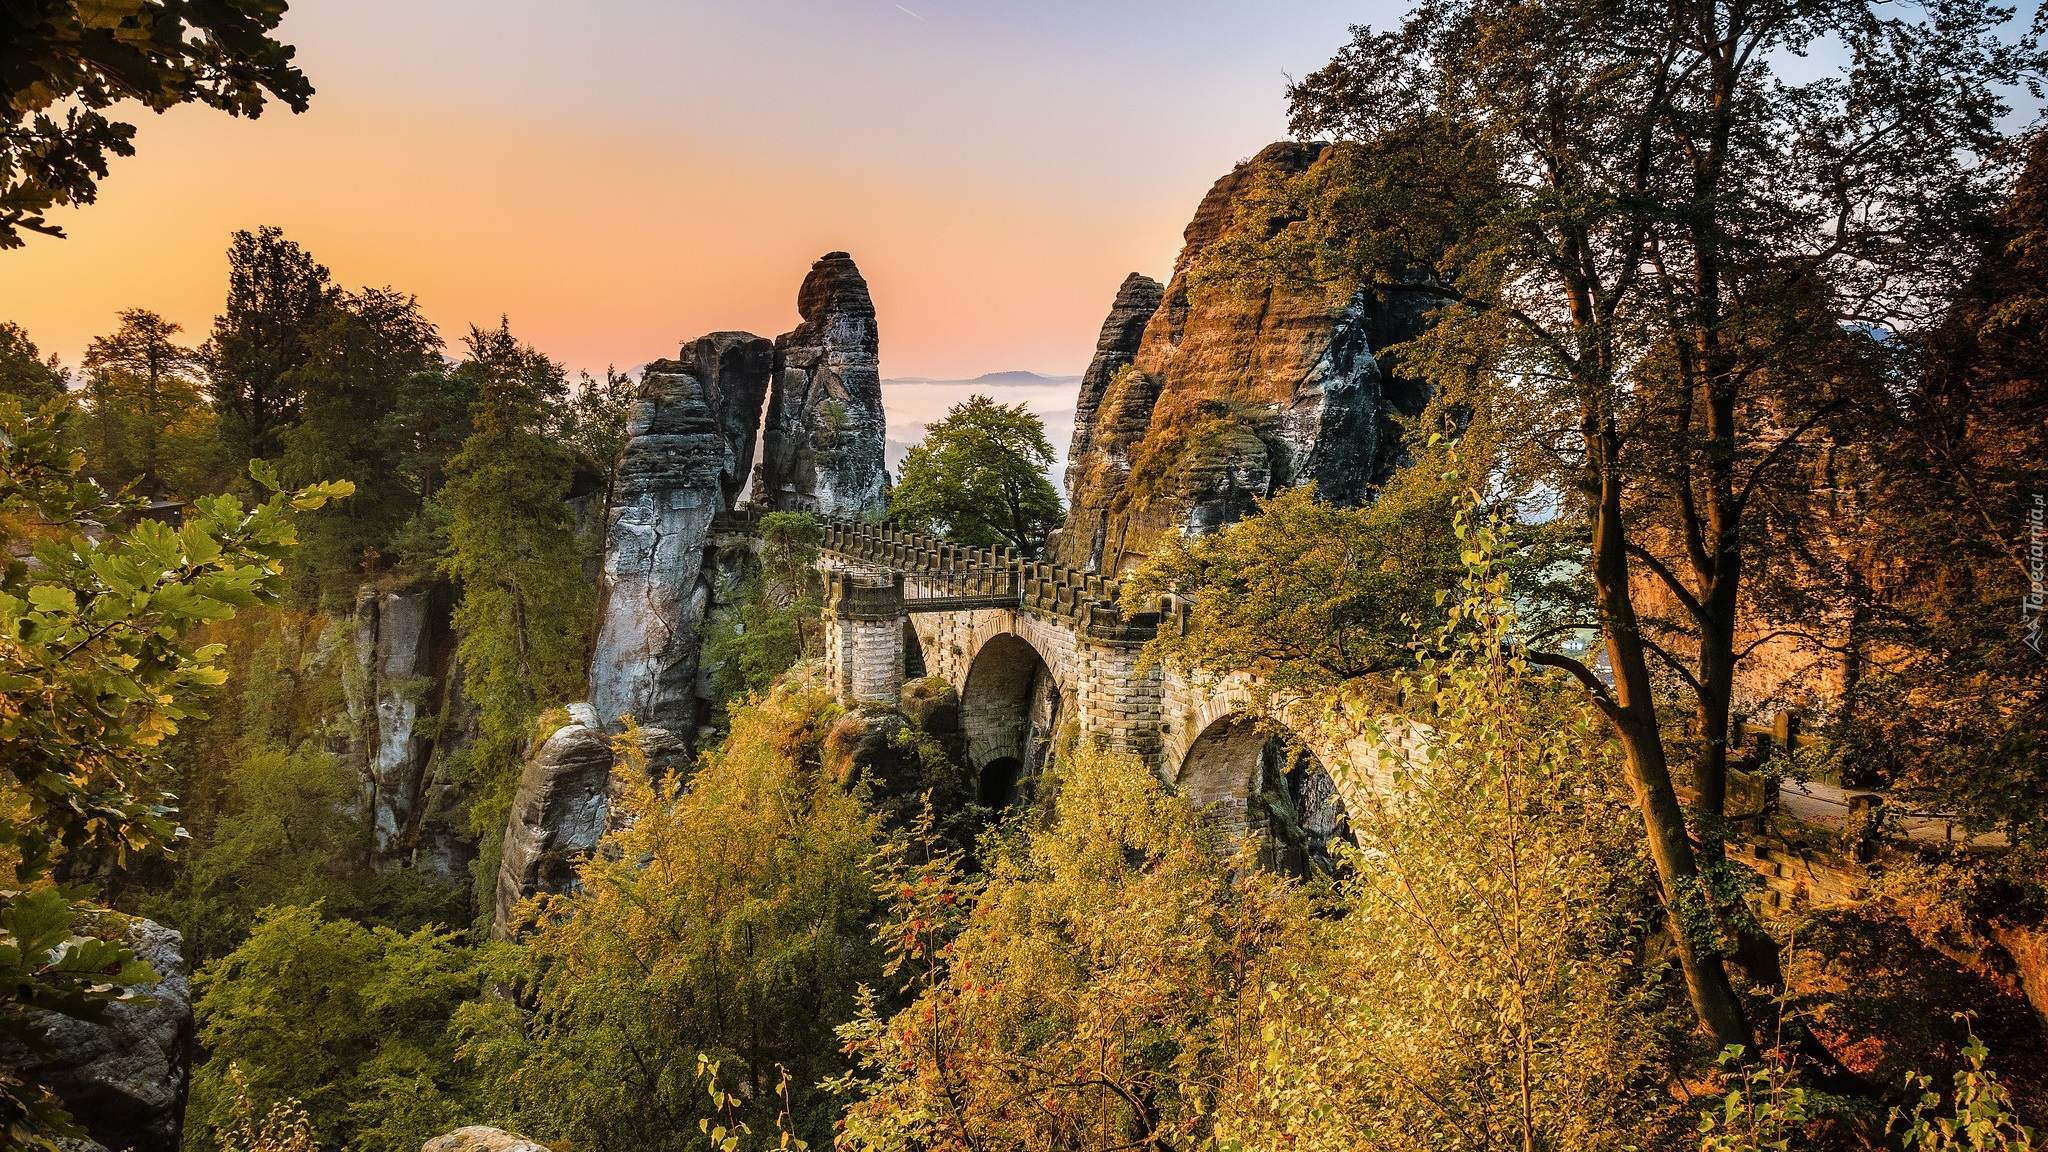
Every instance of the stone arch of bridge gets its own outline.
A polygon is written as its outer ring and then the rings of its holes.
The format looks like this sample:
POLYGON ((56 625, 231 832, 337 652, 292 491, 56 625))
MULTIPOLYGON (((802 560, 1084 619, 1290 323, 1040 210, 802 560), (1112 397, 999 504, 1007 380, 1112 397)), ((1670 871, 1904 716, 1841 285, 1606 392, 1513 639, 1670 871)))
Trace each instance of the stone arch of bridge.
POLYGON ((1351 838, 1347 810, 1340 789, 1313 742, 1284 724, 1262 720, 1239 708, 1217 715, 1191 735, 1170 779, 1197 806, 1204 808, 1235 838, 1249 831, 1259 835, 1261 865, 1291 874, 1304 875, 1317 868, 1330 869, 1335 842, 1351 838))
POLYGON ((1044 766, 1065 698, 1054 669, 1036 647, 1015 633, 1003 632, 988 636, 971 654, 960 687, 962 725, 969 762, 978 775, 978 794, 981 803, 997 808, 1018 801, 1030 793, 1031 783, 1044 766))

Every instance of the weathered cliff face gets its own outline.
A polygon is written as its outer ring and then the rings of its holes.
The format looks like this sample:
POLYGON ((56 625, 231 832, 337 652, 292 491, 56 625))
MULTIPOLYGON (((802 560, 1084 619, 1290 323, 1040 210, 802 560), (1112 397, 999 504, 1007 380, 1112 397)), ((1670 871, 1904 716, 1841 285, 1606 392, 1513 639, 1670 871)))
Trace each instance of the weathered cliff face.
POLYGON ((358 589, 353 616, 346 621, 354 667, 343 675, 348 714, 346 747, 336 747, 361 771, 361 809, 372 830, 372 865, 381 871, 412 864, 429 877, 444 883, 461 879, 474 853, 474 837, 467 827, 467 790, 444 772, 449 756, 467 745, 474 734, 470 708, 461 697, 445 588, 367 584, 358 589))
POLYGON ((129 943, 160 978, 159 983, 138 989, 148 1001, 116 1004, 109 1009, 109 1022, 103 1025, 42 1013, 48 1052, 34 1056, 9 1043, 0 1047, 0 1068, 25 1070, 54 1093, 95 1144, 115 1152, 179 1152, 193 1032, 192 1000, 180 933, 142 919, 132 924, 129 943))
POLYGON ((1326 146, 1280 142, 1215 183, 1187 228, 1176 271, 1131 348, 1128 331, 1147 301, 1143 286, 1127 279, 1107 322, 1080 402, 1069 476, 1070 514, 1054 546, 1058 561, 1098 572, 1131 568, 1165 532, 1208 532, 1243 515, 1254 499, 1284 487, 1313 482, 1324 499, 1355 503, 1389 475, 1399 459, 1399 433, 1392 416, 1419 412, 1428 397, 1424 388, 1385 371, 1373 352, 1421 332, 1425 299, 1404 293, 1383 300, 1361 293, 1334 307, 1325 291, 1270 289, 1248 299, 1218 286, 1192 293, 1190 280, 1208 248, 1233 229, 1239 200, 1263 171, 1300 172, 1319 160, 1326 146))
POLYGON ((812 511, 827 515, 857 516, 881 511, 886 507, 887 475, 884 459, 885 423, 881 396, 875 312, 866 283, 848 254, 834 251, 816 262, 799 291, 800 326, 775 340, 774 385, 763 433, 763 463, 756 496, 778 509, 812 511))
POLYGON ((539 892, 563 893, 574 883, 576 861, 596 847, 606 828, 613 752, 590 705, 578 703, 569 707, 570 722, 551 734, 525 760, 512 803, 495 890, 493 935, 501 940, 510 936, 510 915, 520 900, 539 892))
POLYGON ((429 659, 430 598, 422 589, 385 590, 367 584, 358 591, 355 619, 355 652, 368 673, 364 694, 372 711, 365 726, 365 789, 376 860, 389 864, 402 856, 413 824, 431 744, 419 729, 423 705, 430 705, 433 681, 429 659))
POLYGON ((685 346, 678 359, 649 364, 629 425, 632 436, 621 459, 604 557, 600 626, 592 657, 589 698, 601 726, 612 726, 629 713, 640 722, 689 733, 696 724, 700 628, 712 597, 705 570, 705 547, 714 515, 731 507, 751 468, 756 432, 775 354, 768 341, 747 333, 713 333, 685 346))
POLYGON ((1080 465, 1095 445, 1097 432, 1096 417, 1110 382, 1133 362, 1146 328, 1164 298, 1165 290, 1157 281, 1133 271, 1121 285, 1099 335, 1096 351, 1081 381, 1065 479, 1068 498, 1071 504, 1084 471, 1080 465))

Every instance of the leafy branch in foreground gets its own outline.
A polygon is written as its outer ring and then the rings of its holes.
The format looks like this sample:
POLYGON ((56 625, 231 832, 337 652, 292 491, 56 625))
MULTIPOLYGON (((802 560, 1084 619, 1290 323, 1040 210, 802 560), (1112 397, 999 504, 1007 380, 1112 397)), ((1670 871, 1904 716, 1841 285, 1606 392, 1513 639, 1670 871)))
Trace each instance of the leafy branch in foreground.
MULTIPOLYGON (((9 556, 0 575, 0 863, 13 869, 11 890, 0 893, 0 1032, 32 1050, 42 1043, 38 1010, 91 1020, 154 976, 116 939, 119 918, 54 885, 55 867, 69 853, 108 852, 116 859, 169 849, 179 838, 163 746, 196 711, 197 698, 226 680, 220 645, 194 646, 198 627, 277 597, 284 590, 283 562, 297 544, 291 516, 353 491, 345 481, 280 492, 274 470, 252 461, 250 474, 273 495, 252 509, 226 494, 193 501, 179 527, 146 518, 124 527, 137 502, 114 498, 82 475, 84 454, 64 446, 75 413, 61 397, 29 415, 14 397, 0 397, 0 544, 9 556)), ((0 1145, 43 1145, 77 1131, 47 1092, 17 1076, 0 1075, 0 1145)))

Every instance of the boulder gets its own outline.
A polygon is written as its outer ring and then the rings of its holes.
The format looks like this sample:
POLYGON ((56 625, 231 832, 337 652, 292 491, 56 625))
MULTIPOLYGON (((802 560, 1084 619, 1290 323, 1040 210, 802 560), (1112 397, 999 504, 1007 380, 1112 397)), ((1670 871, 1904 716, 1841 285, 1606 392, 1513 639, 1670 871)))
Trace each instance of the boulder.
POLYGON ((129 928, 130 947, 161 977, 158 983, 138 989, 149 1001, 111 1005, 107 1025, 45 1014, 47 1054, 31 1055, 14 1048, 0 1052, 0 1067, 19 1069, 52 1091, 85 1130, 90 1143, 115 1152, 179 1152, 193 1032, 192 1000, 180 933, 151 921, 135 920, 129 928))
POLYGON ((705 549, 714 515, 730 509, 748 475, 775 350, 766 340, 746 333, 728 332, 709 335, 685 346, 676 360, 655 361, 647 367, 629 425, 631 436, 621 458, 603 562, 599 632, 593 645, 588 698, 601 725, 615 729, 621 716, 687 733, 694 730, 697 717, 699 634, 711 597, 705 570, 705 549))
POLYGON ((465 1127, 429 1140, 423 1144, 421 1152, 550 1152, 546 1147, 525 1137, 490 1127, 478 1125, 465 1127))
POLYGON ((496 887, 492 936, 509 939, 511 912, 521 900, 539 893, 566 893, 574 885, 576 863, 596 847, 605 832, 609 815, 609 789, 613 759, 611 745, 589 704, 569 705, 569 722, 551 734, 525 759, 510 811, 496 887))
POLYGON ((802 323, 774 344, 774 383, 763 431, 763 463, 756 496, 777 509, 856 517, 885 510, 888 476, 884 459, 885 421, 881 395, 875 310, 865 281, 847 252, 832 252, 817 261, 801 286, 797 303, 802 323))
POLYGON ((1300 173, 1324 158, 1328 145, 1285 142, 1270 146, 1217 182, 1199 205, 1171 280, 1155 303, 1143 278, 1127 279, 1112 308, 1081 394, 1068 476, 1069 514, 1054 547, 1060 563, 1112 574, 1133 567, 1164 533, 1200 534, 1237 519, 1259 498, 1287 486, 1315 483, 1320 497, 1349 504, 1363 499, 1391 474, 1401 455, 1396 414, 1417 414, 1428 399, 1425 387, 1397 376, 1374 352, 1420 334, 1429 300, 1420 293, 1357 294, 1336 301, 1325 286, 1267 287, 1248 297, 1219 287, 1193 293, 1190 284, 1210 246, 1240 227, 1273 228, 1275 221, 1238 222, 1240 200, 1263 175, 1300 173), (1145 317, 1134 348, 1130 332, 1145 317))

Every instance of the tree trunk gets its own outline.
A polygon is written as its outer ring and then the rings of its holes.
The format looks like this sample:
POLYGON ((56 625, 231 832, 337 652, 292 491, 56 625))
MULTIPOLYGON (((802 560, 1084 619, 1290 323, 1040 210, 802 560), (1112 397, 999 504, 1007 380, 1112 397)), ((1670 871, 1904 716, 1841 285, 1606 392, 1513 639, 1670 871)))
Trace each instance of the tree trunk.
POLYGON ((1698 867, 1658 730, 1647 660, 1632 599, 1621 506, 1622 485, 1612 466, 1615 438, 1608 434, 1588 443, 1600 453, 1599 505, 1594 534, 1594 581, 1603 616, 1606 649, 1615 679, 1615 703, 1609 714, 1624 749, 1629 782, 1642 816, 1691 1003, 1718 1045, 1754 1044, 1749 1022, 1720 957, 1710 953, 1687 927, 1682 910, 1689 905, 1704 908, 1698 883, 1698 867))

